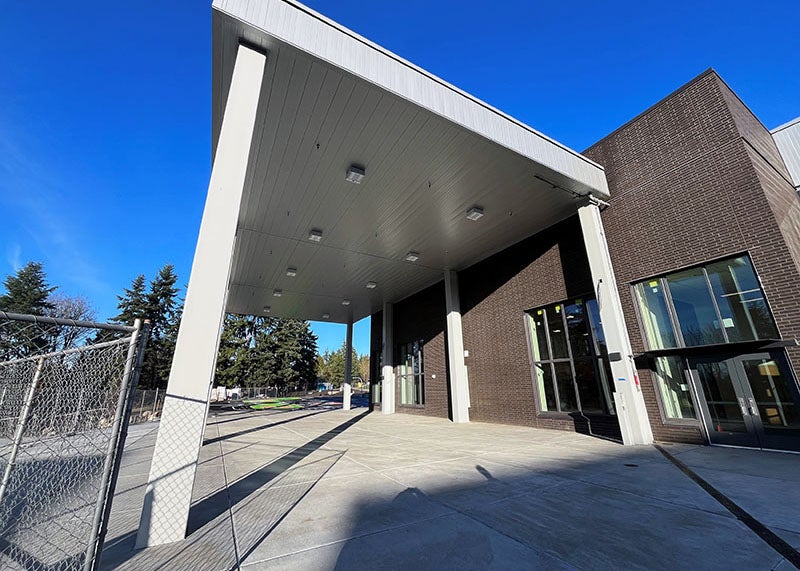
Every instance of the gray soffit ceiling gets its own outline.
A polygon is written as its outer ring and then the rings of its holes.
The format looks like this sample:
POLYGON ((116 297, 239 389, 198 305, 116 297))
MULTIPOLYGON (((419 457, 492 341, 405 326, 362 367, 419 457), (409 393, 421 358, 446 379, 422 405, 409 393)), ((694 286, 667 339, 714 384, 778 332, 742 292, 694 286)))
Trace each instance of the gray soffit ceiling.
POLYGON ((218 0, 213 5, 213 139, 216 143, 239 42, 265 50, 267 61, 240 219, 227 311, 264 315, 263 306, 271 306, 270 315, 320 320, 326 312, 334 322, 356 321, 380 309, 384 301, 397 301, 441 280, 445 269, 461 270, 574 213, 579 196, 590 194, 605 198, 608 194, 603 168, 298 4, 284 0, 218 0), (359 186, 345 181, 345 174, 351 163, 365 166, 367 175, 359 186), (466 211, 475 204, 483 208, 486 216, 477 221, 466 220, 466 211), (307 239, 311 228, 323 231, 319 244, 307 239), (416 263, 404 261, 409 250, 421 253, 416 263), (289 267, 298 269, 295 278, 285 275, 289 267), (377 288, 366 289, 367 282, 376 282, 377 288))

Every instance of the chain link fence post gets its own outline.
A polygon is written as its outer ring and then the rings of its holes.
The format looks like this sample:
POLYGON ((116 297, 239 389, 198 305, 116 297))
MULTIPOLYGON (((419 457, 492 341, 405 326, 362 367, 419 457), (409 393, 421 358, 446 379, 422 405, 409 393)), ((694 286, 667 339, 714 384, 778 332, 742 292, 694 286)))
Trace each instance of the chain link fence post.
POLYGON ((102 476, 99 495, 84 565, 84 571, 94 571, 99 568, 101 549, 107 530, 109 517, 120 464, 129 421, 132 396, 135 391, 144 355, 144 348, 150 328, 149 320, 143 324, 138 318, 134 324, 134 331, 131 337, 117 405, 102 476))
POLYGON ((44 364, 44 358, 39 358, 32 381, 27 393, 14 435, 12 446, 0 486, 0 505, 2 503, 12 472, 16 464, 16 460, 23 437, 25 429, 31 410, 36 391, 44 364))

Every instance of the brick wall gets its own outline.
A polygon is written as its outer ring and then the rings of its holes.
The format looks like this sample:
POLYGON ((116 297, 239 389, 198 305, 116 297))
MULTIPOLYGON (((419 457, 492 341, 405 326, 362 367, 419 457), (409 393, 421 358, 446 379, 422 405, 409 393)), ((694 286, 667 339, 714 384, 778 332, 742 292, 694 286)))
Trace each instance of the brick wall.
POLYGON ((545 418, 537 416, 524 312, 530 309, 584 295, 593 290, 582 235, 576 215, 509 248, 498 254, 459 273, 459 279, 465 350, 470 351, 466 362, 470 384, 471 420, 573 430, 586 420, 567 417, 545 418))
MULTIPOLYGON (((420 407, 402 405, 400 397, 400 378, 396 382, 396 412, 448 418, 449 414, 446 343, 445 334, 446 328, 445 293, 443 281, 395 304, 393 313, 394 321, 393 327, 395 351, 397 346, 417 340, 423 340, 424 405, 420 407)), ((395 364, 400 356, 395 354, 395 364)))
MULTIPOLYGON (((605 166, 612 197, 602 216, 634 352, 645 350, 635 311, 631 283, 713 259, 749 252, 784 339, 800 338, 800 272, 800 199, 786 179, 783 165, 776 162, 774 144, 767 131, 712 70, 701 75, 585 151, 586 156, 605 166)), ((459 273, 465 349, 469 377, 472 420, 583 431, 582 418, 537 416, 524 316, 526 310, 585 295, 593 289, 577 215, 573 216, 459 273)), ((442 282, 395 305, 395 345, 421 338, 425 341, 426 405, 420 409, 398 407, 397 411, 448 417, 445 303, 442 282)), ((650 371, 646 367, 638 373, 656 439, 702 443, 700 427, 663 424, 650 371)), ((373 355, 380 350, 380 325, 373 315, 373 355)), ((800 350, 788 350, 795 369, 800 371, 800 350)))
MULTIPOLYGON (((791 185, 764 184, 769 177, 781 177, 773 166, 753 164, 775 154, 768 133, 711 70, 703 74, 583 153, 605 167, 611 191, 610 205, 602 215, 634 352, 643 351, 643 338, 635 314, 631 282, 720 257, 749 251, 784 338, 800 337, 800 314, 797 297, 798 271, 773 206, 787 200, 790 208, 800 207, 791 185)), ((656 403, 652 378, 648 370, 639 370, 655 437, 664 440, 702 440, 699 429, 664 426, 656 403)), ((796 351, 791 351, 795 369, 800 371, 796 351)))

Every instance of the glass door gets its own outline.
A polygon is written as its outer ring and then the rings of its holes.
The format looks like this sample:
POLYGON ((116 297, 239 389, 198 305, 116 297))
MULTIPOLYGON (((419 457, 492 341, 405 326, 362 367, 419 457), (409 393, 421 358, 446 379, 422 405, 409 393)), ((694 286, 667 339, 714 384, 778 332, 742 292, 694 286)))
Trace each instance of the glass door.
POLYGON ((800 451, 800 392, 794 379, 787 361, 782 353, 777 352, 769 354, 746 355, 736 359, 736 365, 749 391, 747 396, 748 408, 757 430, 763 448, 800 451))
POLYGON ((726 357, 689 359, 689 368, 701 397, 700 404, 711 443, 774 449, 800 450, 800 393, 792 375, 784 354, 775 352, 726 357))
POLYGON ((700 406, 711 443, 755 447, 761 447, 752 417, 749 413, 746 399, 740 378, 731 359, 702 358, 704 359, 689 359, 689 367, 700 395, 700 406))

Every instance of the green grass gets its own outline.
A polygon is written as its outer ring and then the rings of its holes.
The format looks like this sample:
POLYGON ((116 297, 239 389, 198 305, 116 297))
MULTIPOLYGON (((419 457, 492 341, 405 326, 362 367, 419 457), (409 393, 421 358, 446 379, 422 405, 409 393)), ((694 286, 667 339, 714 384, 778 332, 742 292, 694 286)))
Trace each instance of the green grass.
POLYGON ((243 401, 253 410, 267 410, 271 409, 288 410, 293 410, 302 409, 301 405, 297 404, 292 401, 299 401, 301 397, 281 397, 279 398, 255 399, 247 399, 243 401))

